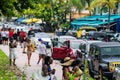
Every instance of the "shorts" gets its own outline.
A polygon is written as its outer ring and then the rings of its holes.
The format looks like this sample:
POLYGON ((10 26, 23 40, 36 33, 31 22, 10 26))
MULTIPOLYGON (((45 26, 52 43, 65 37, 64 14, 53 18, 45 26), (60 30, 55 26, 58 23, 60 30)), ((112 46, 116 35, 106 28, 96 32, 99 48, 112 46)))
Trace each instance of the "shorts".
POLYGON ((14 49, 10 49, 9 59, 16 59, 16 55, 14 49))
POLYGON ((8 38, 6 37, 5 41, 8 41, 8 38))
POLYGON ((27 46, 27 42, 23 42, 23 48, 26 48, 27 46))
POLYGON ((45 58, 47 56, 44 54, 39 54, 40 57, 45 58))
POLYGON ((6 40, 6 37, 2 37, 2 40, 6 40))

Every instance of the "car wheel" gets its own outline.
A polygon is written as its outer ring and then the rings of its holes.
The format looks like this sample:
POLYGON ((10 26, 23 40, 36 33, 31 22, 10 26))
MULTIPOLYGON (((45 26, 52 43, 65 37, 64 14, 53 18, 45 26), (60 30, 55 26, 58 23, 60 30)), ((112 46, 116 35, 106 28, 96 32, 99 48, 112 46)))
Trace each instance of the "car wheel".
POLYGON ((102 69, 100 67, 99 72, 99 80, 103 80, 103 78, 102 69))
POLYGON ((116 80, 115 76, 114 78, 113 76, 112 80, 116 80))

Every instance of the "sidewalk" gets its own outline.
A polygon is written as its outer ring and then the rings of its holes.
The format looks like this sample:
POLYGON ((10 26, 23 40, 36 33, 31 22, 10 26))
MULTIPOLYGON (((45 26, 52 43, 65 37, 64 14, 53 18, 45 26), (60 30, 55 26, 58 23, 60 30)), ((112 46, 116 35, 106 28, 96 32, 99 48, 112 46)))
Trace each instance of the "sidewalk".
MULTIPOLYGON (((32 52, 31 61, 31 66, 30 68, 27 64, 27 55, 22 53, 22 49, 18 44, 18 46, 15 50, 16 56, 17 54, 16 64, 18 68, 26 74, 27 78, 26 80, 32 80, 33 77, 34 79, 35 80, 48 80, 48 78, 45 78, 41 76, 41 62, 38 66, 37 63, 38 57, 38 53, 36 50, 33 54, 32 52)), ((56 71, 55 75, 57 78, 57 80, 62 80, 62 66, 60 66, 60 62, 56 60, 54 60, 52 65, 50 66, 55 69, 56 69, 56 71)), ((2 51, 5 52, 8 57, 9 53, 9 47, 6 45, 0 45, 0 49, 4 50, 2 51)))

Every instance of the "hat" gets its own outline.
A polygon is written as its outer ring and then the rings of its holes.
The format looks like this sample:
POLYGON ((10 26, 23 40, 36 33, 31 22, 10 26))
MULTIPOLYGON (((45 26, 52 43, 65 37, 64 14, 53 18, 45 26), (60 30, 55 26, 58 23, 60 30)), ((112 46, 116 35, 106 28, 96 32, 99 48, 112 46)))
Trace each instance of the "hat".
POLYGON ((72 59, 69 57, 65 57, 64 59, 64 63, 60 65, 65 66, 69 66, 73 63, 74 59, 72 59))
POLYGON ((40 39, 39 37, 38 41, 42 41, 41 37, 40 39))

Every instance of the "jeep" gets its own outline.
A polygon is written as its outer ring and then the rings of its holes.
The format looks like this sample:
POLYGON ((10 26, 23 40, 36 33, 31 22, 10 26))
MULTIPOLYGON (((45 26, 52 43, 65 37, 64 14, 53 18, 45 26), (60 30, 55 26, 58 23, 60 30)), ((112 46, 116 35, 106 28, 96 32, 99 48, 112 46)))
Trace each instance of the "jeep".
POLYGON ((98 43, 94 43, 90 45, 90 52, 88 56, 89 72, 92 77, 97 79, 99 80, 103 80, 103 76, 104 77, 108 78, 108 80, 111 80, 113 75, 114 70, 117 65, 120 64, 120 43, 118 42, 100 42, 98 43))

